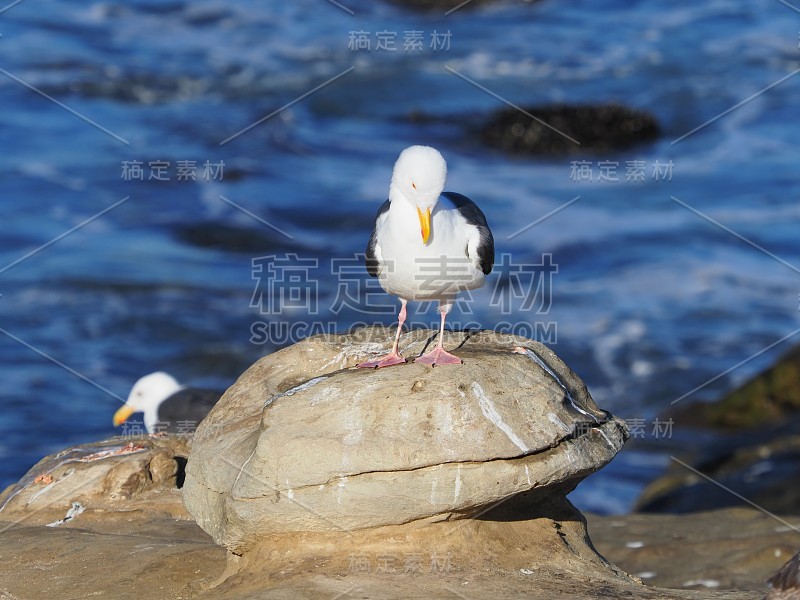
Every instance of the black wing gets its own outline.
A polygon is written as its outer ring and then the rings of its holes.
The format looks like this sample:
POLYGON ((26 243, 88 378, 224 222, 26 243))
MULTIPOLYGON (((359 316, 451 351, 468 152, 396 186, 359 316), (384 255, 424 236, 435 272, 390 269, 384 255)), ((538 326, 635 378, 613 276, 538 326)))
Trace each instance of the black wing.
POLYGON ((380 269, 380 266, 376 257, 375 250, 377 243, 377 222, 382 214, 389 210, 390 204, 390 200, 387 199, 380 207, 376 215, 375 226, 367 245, 366 252, 366 267, 368 274, 372 277, 378 277, 380 269))
POLYGON ((488 225, 485 215, 475 203, 467 197, 461 194, 454 192, 443 192, 442 195, 449 199, 468 223, 477 227, 480 235, 480 241, 477 249, 480 268, 486 276, 491 273, 494 261, 494 242, 492 233, 488 225))
POLYGON ((172 430, 178 421, 190 421, 196 426, 210 411, 219 399, 223 392, 215 390, 192 388, 186 388, 178 391, 159 404, 158 411, 158 421, 169 425, 168 430, 172 430))

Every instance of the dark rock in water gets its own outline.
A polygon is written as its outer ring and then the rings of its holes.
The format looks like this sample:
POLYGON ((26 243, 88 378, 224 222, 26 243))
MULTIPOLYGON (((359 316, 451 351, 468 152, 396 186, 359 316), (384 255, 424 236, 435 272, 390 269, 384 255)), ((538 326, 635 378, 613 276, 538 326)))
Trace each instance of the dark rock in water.
POLYGON ((671 415, 678 421, 700 427, 731 429, 739 429, 784 421, 791 415, 800 410, 800 346, 797 346, 779 359, 775 365, 762 372, 715 403, 705 403, 695 402, 681 407, 671 415))
POLYGON ((656 139, 660 134, 660 129, 655 117, 645 112, 614 104, 601 105, 557 105, 524 108, 531 117, 514 108, 506 108, 499 111, 484 125, 480 133, 481 140, 490 146, 512 154, 520 154, 553 156, 576 154, 602 153, 623 149, 656 139))
POLYGON ((174 232, 178 239, 190 245, 229 252, 264 255, 273 252, 297 251, 301 249, 297 244, 287 237, 266 228, 257 229, 211 222, 185 224, 175 227, 174 232))
POLYGON ((769 580, 770 590, 765 600, 800 600, 800 552, 791 559, 769 580))

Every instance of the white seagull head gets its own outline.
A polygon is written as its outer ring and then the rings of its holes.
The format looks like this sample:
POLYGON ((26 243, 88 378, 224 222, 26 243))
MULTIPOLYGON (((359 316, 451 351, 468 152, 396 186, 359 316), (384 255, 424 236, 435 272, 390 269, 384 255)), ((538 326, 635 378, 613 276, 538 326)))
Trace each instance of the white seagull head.
POLYGON ((160 404, 173 394, 181 389, 180 384, 171 376, 164 372, 154 372, 139 379, 133 386, 126 402, 115 414, 113 418, 114 425, 118 426, 125 422, 133 413, 140 412, 145 412, 145 426, 150 422, 157 423, 157 411, 160 404))
POLYGON ((416 207, 419 217, 423 243, 427 244, 430 233, 430 222, 431 214, 444 188, 447 171, 447 164, 439 151, 430 146, 409 146, 401 153, 394 166, 391 185, 407 201, 416 207))

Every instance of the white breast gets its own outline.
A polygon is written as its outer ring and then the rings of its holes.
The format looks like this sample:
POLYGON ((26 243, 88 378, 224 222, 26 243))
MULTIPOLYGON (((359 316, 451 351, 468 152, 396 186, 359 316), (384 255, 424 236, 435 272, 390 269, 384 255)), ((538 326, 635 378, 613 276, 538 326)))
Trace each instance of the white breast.
POLYGON ((453 300, 459 291, 478 288, 484 285, 485 278, 475 259, 471 259, 467 253, 471 242, 475 248, 479 234, 477 228, 467 223, 450 201, 441 196, 432 214, 431 223, 431 234, 427 245, 423 244, 418 215, 414 206, 400 199, 393 200, 388 211, 382 215, 377 225, 377 252, 381 265, 379 280, 382 287, 389 293, 408 300, 453 300))

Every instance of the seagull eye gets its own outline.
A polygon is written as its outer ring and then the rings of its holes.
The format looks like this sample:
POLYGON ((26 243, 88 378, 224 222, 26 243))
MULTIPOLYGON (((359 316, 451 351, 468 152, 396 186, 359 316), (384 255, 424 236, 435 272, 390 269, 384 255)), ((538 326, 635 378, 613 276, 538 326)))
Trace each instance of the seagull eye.
POLYGON ((143 394, 143 392, 141 391, 137 391, 136 394, 136 396, 142 396, 143 394))
POLYGON ((412 182, 412 186, 415 191, 417 189, 415 184, 416 183, 412 182))

